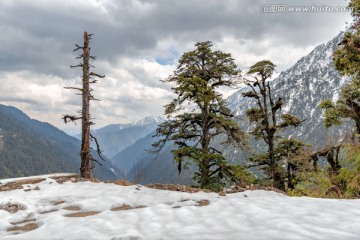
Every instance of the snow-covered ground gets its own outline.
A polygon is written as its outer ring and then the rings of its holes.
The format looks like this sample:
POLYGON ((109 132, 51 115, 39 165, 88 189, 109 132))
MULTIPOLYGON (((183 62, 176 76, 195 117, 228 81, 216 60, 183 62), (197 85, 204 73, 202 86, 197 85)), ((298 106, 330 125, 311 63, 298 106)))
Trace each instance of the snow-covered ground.
POLYGON ((77 183, 67 182, 60 184, 48 177, 45 181, 30 185, 24 185, 24 189, 20 189, 6 192, 0 192, 0 209, 16 203, 21 209, 13 214, 4 210, 0 210, 0 239, 7 240, 11 239, 22 240, 61 240, 82 240, 159 239, 284 239, 288 240, 297 239, 360 239, 360 200, 341 200, 319 199, 304 197, 299 198, 289 197, 278 193, 259 190, 255 191, 249 191, 221 196, 215 193, 187 193, 152 189, 141 186, 122 186, 106 183, 79 182, 77 183), (7 231, 31 224, 37 228, 29 232, 18 231, 7 231), (78 217, 85 214, 95 214, 90 216, 78 217), (39 190, 33 190, 38 186, 39 190))

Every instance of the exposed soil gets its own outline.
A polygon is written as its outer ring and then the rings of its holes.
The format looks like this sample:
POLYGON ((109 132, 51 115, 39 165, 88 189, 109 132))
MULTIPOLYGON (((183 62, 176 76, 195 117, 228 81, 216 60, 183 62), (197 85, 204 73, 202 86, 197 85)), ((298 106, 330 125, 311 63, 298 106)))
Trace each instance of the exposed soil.
POLYGON ((286 195, 288 195, 287 193, 277 188, 269 186, 263 186, 254 185, 250 186, 242 187, 238 186, 234 186, 229 189, 226 190, 226 193, 232 193, 243 192, 249 190, 259 190, 272 191, 286 195))
POLYGON ((39 227, 38 224, 34 223, 29 223, 23 226, 15 226, 7 229, 7 231, 24 231, 28 232, 26 231, 31 231, 38 228, 39 227))
POLYGON ((70 214, 64 215, 64 217, 85 217, 95 215, 101 212, 95 211, 89 211, 87 212, 78 212, 70 214))
POLYGON ((23 186, 22 185, 15 183, 11 182, 9 183, 5 183, 7 184, 0 185, 0 192, 3 191, 10 191, 18 189, 23 189, 23 186))
POLYGON ((32 218, 28 219, 24 219, 20 221, 11 223, 11 224, 16 225, 18 225, 29 222, 33 222, 36 220, 32 218))
POLYGON ((129 205, 125 204, 119 207, 112 208, 111 211, 119 211, 126 210, 135 209, 144 208, 147 206, 141 206, 143 205, 132 207, 129 205))
POLYGON ((12 203, 8 203, 4 205, 0 205, 0 210, 4 210, 12 214, 18 212, 19 210, 23 210, 27 208, 26 207, 20 204, 12 203))
POLYGON ((28 184, 35 184, 41 182, 45 180, 45 178, 32 178, 28 179, 16 180, 13 182, 21 185, 28 184))
POLYGON ((125 180, 118 180, 111 182, 117 185, 126 186, 130 186, 134 185, 134 184, 125 180))
POLYGON ((182 192, 195 193, 201 191, 207 192, 211 192, 211 191, 207 189, 193 188, 189 186, 182 185, 166 184, 149 184, 145 187, 152 188, 162 190, 177 191, 182 192))
POLYGON ((70 206, 62 208, 69 211, 77 211, 81 210, 81 208, 77 206, 70 206))
MULTIPOLYGON (((14 180, 14 181, 3 184, 0 183, 0 192, 3 191, 10 191, 18 189, 24 189, 23 185, 35 184, 41 182, 45 180, 45 178, 30 178, 28 179, 14 180)), ((60 184, 64 182, 69 181, 75 182, 78 181, 78 174, 72 174, 64 176, 60 175, 51 177, 50 178, 55 180, 60 184)), ((31 190, 40 190, 38 186, 33 189, 31 190)), ((32 191, 30 190, 32 189, 26 189, 23 191, 32 191)))
POLYGON ((134 209, 129 205, 125 204, 119 207, 112 208, 111 211, 116 211, 127 210, 134 209))
POLYGON ((197 201, 197 205, 195 206, 203 207, 201 206, 206 206, 210 204, 210 201, 205 199, 203 200, 197 201))
MULTIPOLYGON (((157 189, 162 190, 175 191, 182 192, 195 193, 201 191, 208 192, 212 192, 207 189, 196 188, 184 185, 166 184, 149 184, 144 187, 157 189)), ((228 189, 219 192, 219 196, 224 196, 227 194, 242 192, 249 190, 259 190, 272 191, 280 193, 287 195, 287 193, 279 189, 273 187, 267 186, 269 187, 263 186, 254 185, 245 187, 241 186, 233 186, 228 189)), ((34 178, 30 179, 18 180, 1 185, 0 186, 0 191, 11 191, 17 189, 22 189, 24 184, 35 184, 45 180, 44 178, 34 178)), ((79 178, 77 174, 70 174, 72 175, 62 176, 61 175, 50 177, 55 180, 61 184, 68 181, 74 182, 87 181, 87 180, 79 178)), ((134 184, 125 180, 117 180, 115 181, 103 181, 103 183, 110 183, 122 186, 130 186, 134 185, 134 184)), ((88 181, 96 183, 102 182, 97 179, 93 178, 88 181)), ((23 191, 39 190, 39 187, 36 187, 32 189, 26 189, 23 191)), ((136 190, 141 190, 141 188, 137 186, 136 190)), ((56 204, 53 204, 56 205, 63 203, 63 202, 56 204)))
POLYGON ((58 209, 52 209, 50 210, 39 212, 39 214, 45 214, 58 211, 58 209))
POLYGON ((51 203, 53 204, 51 205, 55 206, 65 203, 65 201, 56 201, 51 203))

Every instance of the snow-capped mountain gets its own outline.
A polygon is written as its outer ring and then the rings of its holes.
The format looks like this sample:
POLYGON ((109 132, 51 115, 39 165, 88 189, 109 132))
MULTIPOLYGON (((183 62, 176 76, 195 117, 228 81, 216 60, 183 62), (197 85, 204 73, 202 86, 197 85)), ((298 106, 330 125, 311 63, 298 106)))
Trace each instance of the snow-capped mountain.
MULTIPOLYGON (((294 137, 314 145, 315 149, 323 146, 329 141, 335 141, 340 136, 351 131, 352 127, 351 122, 344 126, 337 126, 325 129, 323 119, 323 111, 319 106, 322 100, 329 98, 335 100, 339 97, 340 90, 349 79, 340 76, 333 66, 332 53, 342 38, 343 33, 341 33, 330 41, 324 44, 319 45, 311 52, 302 58, 294 65, 287 70, 279 74, 271 83, 271 87, 275 98, 280 97, 285 101, 281 112, 292 114, 305 121, 298 127, 289 129, 283 132, 283 136, 294 137)), ((162 153, 162 156, 148 163, 145 172, 145 182, 174 182, 174 178, 176 174, 176 165, 168 153, 162 153), (162 172, 157 171, 160 168, 162 172)), ((227 100, 229 107, 236 113, 239 124, 249 132, 250 128, 244 112, 255 103, 251 99, 242 97, 242 93, 248 91, 245 86, 229 97, 227 100)), ((244 163, 246 154, 229 146, 228 148, 223 149, 227 159, 231 163, 244 163)), ((145 149, 140 142, 136 142, 132 147, 136 149, 145 149)), ((183 182, 187 179, 182 179, 176 176, 176 181, 183 182)), ((145 153, 143 157, 145 159, 150 158, 145 153)), ((253 142, 256 148, 257 143, 253 142)), ((165 150, 170 152, 170 148, 165 150)))
POLYGON ((151 117, 147 117, 129 124, 127 125, 134 126, 144 126, 154 124, 158 124, 163 122, 167 119, 165 117, 161 116, 149 116, 151 117))
POLYGON ((123 124, 110 124, 104 127, 97 129, 93 131, 94 133, 107 132, 111 132, 139 126, 144 126, 161 123, 166 120, 166 118, 162 116, 149 116, 131 123, 123 124))
MULTIPOLYGON (((329 129, 324 128, 323 110, 319 106, 322 100, 329 98, 333 100, 337 100, 339 96, 340 90, 348 80, 348 78, 340 76, 333 66, 332 53, 337 47, 344 33, 340 33, 337 37, 326 43, 318 46, 310 53, 306 56, 300 59, 294 66, 283 72, 271 82, 271 88, 276 99, 280 96, 284 102, 282 109, 282 113, 289 113, 294 115, 303 120, 305 120, 301 126, 295 129, 289 129, 283 133, 284 135, 298 138, 312 144, 316 147, 321 147, 328 141, 333 140, 342 134, 351 130, 351 124, 341 127, 332 127, 329 129)), ((244 116, 245 110, 254 104, 251 99, 242 97, 242 93, 246 91, 246 87, 231 95, 227 100, 230 107, 241 119, 240 124, 246 129, 248 129, 247 120, 244 116)))

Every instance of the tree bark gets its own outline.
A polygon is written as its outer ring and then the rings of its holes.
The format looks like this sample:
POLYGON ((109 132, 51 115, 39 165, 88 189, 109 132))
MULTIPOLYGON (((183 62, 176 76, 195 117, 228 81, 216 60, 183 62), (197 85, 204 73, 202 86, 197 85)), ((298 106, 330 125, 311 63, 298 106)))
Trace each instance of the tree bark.
POLYGON ((210 177, 209 175, 210 171, 209 166, 209 161, 210 160, 205 157, 203 157, 209 153, 210 138, 209 121, 209 106, 206 104, 204 104, 203 119, 203 130, 201 142, 203 155, 201 161, 200 168, 201 176, 200 187, 203 188, 207 186, 210 182, 209 181, 210 177))
POLYGON ((89 38, 87 32, 84 32, 83 60, 83 67, 82 65, 83 74, 82 79, 83 83, 82 106, 82 141, 80 154, 81 158, 81 166, 80 170, 82 178, 88 179, 91 177, 90 170, 90 162, 91 158, 90 153, 90 109, 89 111, 90 105, 90 99, 91 93, 90 95, 89 81, 90 77, 89 70, 90 69, 89 62, 90 53, 89 50, 89 38))

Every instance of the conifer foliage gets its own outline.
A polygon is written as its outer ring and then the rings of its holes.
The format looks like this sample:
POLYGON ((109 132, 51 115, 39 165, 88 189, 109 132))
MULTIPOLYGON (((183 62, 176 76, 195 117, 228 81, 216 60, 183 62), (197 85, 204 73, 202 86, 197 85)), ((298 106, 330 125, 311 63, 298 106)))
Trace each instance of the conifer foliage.
POLYGON ((82 46, 75 44, 76 47, 74 51, 82 50, 82 54, 77 57, 77 59, 82 59, 81 63, 75 66, 70 67, 79 67, 83 70, 82 81, 82 87, 64 87, 67 89, 71 89, 79 91, 82 98, 82 105, 81 116, 68 115, 64 115, 63 119, 65 123, 71 121, 75 122, 77 120, 82 119, 82 141, 80 153, 81 161, 80 173, 82 178, 89 179, 91 178, 91 172, 94 168, 94 163, 98 162, 91 154, 90 140, 95 141, 97 147, 97 151, 100 158, 104 160, 101 156, 101 152, 99 148, 99 145, 95 137, 92 136, 90 130, 90 126, 94 124, 92 121, 90 113, 90 100, 96 100, 91 93, 93 90, 89 85, 98 82, 93 77, 102 78, 106 77, 90 71, 91 64, 90 63, 90 59, 95 61, 95 57, 90 55, 90 50, 89 43, 91 39, 92 35, 84 31, 84 45, 82 46))
POLYGON ((220 149, 216 149, 213 144, 214 139, 221 136, 225 139, 224 144, 231 143, 239 147, 244 147, 246 144, 246 138, 244 133, 233 119, 233 115, 221 95, 218 91, 219 87, 229 86, 228 87, 236 86, 237 82, 236 80, 240 72, 230 54, 212 50, 212 43, 209 41, 195 44, 196 49, 185 53, 181 57, 177 68, 173 75, 167 78, 164 82, 174 84, 172 90, 177 96, 172 102, 165 106, 165 113, 169 119, 159 126, 155 134, 161 139, 153 145, 155 151, 159 151, 164 147, 166 142, 172 141, 175 146, 173 151, 174 157, 178 164, 179 174, 181 171, 184 160, 190 160, 196 163, 198 168, 194 178, 202 188, 208 188, 215 189, 221 186, 223 178, 227 177, 234 181, 237 181, 236 177, 244 170, 238 166, 230 166, 226 161, 220 149))
MULTIPOLYGON (((272 75, 275 69, 275 65, 270 60, 263 60, 251 66, 247 73, 247 75, 244 79, 244 83, 249 87, 249 91, 242 93, 244 97, 252 98, 255 102, 255 106, 247 110, 246 114, 250 122, 255 125, 251 133, 256 139, 262 139, 265 143, 267 147, 266 153, 261 153, 255 154, 250 160, 254 162, 263 169, 271 182, 271 185, 280 189, 285 189, 285 182, 286 176, 282 164, 284 160, 288 160, 289 154, 293 155, 306 145, 293 139, 286 140, 277 134, 279 131, 290 126, 296 127, 301 124, 301 120, 294 116, 289 114, 281 114, 281 108, 283 104, 283 100, 279 97, 277 100, 273 99, 269 79, 272 75)), ((295 166, 287 162, 288 166, 288 172, 287 176, 293 177, 291 173, 295 166)))
POLYGON ((335 103, 329 99, 325 99, 320 105, 325 111, 325 127, 329 127, 333 125, 338 125, 342 123, 342 119, 348 118, 354 121, 355 125, 355 133, 360 137, 360 59, 360 0, 351 0, 348 7, 352 7, 353 22, 340 43, 338 48, 334 51, 333 56, 335 68, 338 70, 341 75, 351 77, 351 81, 345 85, 341 92, 339 99, 335 103))

